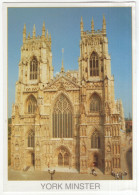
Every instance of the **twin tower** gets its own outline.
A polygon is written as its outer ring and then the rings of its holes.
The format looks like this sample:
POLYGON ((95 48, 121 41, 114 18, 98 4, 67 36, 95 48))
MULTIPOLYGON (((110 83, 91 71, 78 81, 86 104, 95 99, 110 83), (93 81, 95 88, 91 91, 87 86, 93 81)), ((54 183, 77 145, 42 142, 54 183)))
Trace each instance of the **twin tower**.
MULTIPOLYGON (((105 75, 110 76, 110 57, 108 53, 108 41, 106 35, 106 23, 104 15, 103 17, 103 21, 102 30, 95 31, 94 28, 94 22, 92 17, 91 28, 91 32, 87 31, 84 31, 83 22, 82 16, 81 18, 80 27, 81 31, 80 52, 80 56, 78 60, 79 66, 79 82, 81 82, 81 80, 90 80, 98 78, 104 79, 105 75), (94 66, 93 63, 93 58, 95 61, 94 66), (107 67, 105 67, 106 62, 107 63, 107 67)), ((37 79, 38 82, 48 83, 52 78, 53 80, 53 69, 52 63, 51 40, 51 34, 48 34, 48 29, 46 33, 45 24, 46 23, 43 23, 42 30, 42 35, 40 36, 36 36, 36 31, 35 26, 34 24, 32 37, 31 37, 29 32, 29 34, 27 38, 26 31, 26 25, 24 25, 23 34, 23 43, 22 50, 21 61, 30 61, 33 57, 34 56, 37 60, 40 65, 38 66, 40 71, 38 72, 37 79)), ((30 76, 28 75, 23 75, 22 79, 20 78, 22 81, 23 79, 25 83, 31 82, 29 80, 30 76)), ((62 66, 62 72, 64 69, 62 64, 62 66)))
POLYGON ((38 170, 46 170, 50 167, 60 170, 66 168, 69 172, 72 171, 83 173, 89 173, 95 165, 106 174, 111 174, 111 171, 119 172, 123 167, 121 155, 124 134, 119 129, 125 130, 124 125, 124 115, 121 101, 115 101, 114 92, 114 79, 111 75, 111 59, 108 50, 108 40, 106 34, 106 27, 105 16, 103 20, 102 30, 95 31, 93 19, 91 25, 91 31, 84 31, 82 17, 80 25, 81 30, 80 51, 80 56, 78 59, 79 71, 74 70, 65 72, 63 62, 60 74, 53 78, 53 73, 51 43, 51 37, 45 29, 45 25, 43 22, 42 32, 42 36, 36 36, 35 25, 33 28, 33 35, 26 37, 26 26, 24 26, 23 35, 23 44, 21 48, 21 58, 19 64, 19 78, 16 84, 16 94, 15 103, 12 109, 12 127, 11 150, 11 167, 18 170, 25 170, 29 167, 33 167, 38 170))

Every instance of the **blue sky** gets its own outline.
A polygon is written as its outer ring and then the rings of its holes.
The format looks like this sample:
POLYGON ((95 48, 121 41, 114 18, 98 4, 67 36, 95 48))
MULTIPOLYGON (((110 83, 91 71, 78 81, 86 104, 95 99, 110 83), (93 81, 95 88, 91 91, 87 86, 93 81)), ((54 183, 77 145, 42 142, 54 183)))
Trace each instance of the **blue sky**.
POLYGON ((107 35, 109 43, 109 53, 111 56, 111 72, 115 79, 115 99, 122 99, 123 104, 124 108, 125 117, 129 117, 129 112, 132 116, 132 56, 131 33, 131 8, 125 7, 114 7, 110 8, 8 8, 8 117, 12 116, 11 115, 12 105, 15 101, 15 84, 18 79, 18 64, 20 60, 21 52, 23 27, 25 23, 26 25, 27 36, 30 31, 31 37, 34 23, 36 27, 36 35, 41 35, 42 31, 42 25, 45 20, 45 26, 51 34, 52 42, 52 53, 53 55, 52 62, 54 69, 54 73, 60 71, 62 58, 62 48, 64 48, 64 64, 65 70, 71 70, 78 69, 78 58, 80 54, 79 44, 80 38, 80 25, 81 15, 83 18, 84 26, 84 30, 91 30, 91 25, 92 15, 94 20, 95 30, 102 28, 102 24, 103 14, 105 15, 106 21, 107 31, 107 35))

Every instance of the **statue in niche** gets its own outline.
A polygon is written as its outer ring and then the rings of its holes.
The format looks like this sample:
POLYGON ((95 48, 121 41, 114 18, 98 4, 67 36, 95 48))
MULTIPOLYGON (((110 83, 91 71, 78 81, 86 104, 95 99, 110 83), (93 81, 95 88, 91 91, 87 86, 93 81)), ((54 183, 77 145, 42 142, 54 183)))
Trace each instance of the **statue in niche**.
POLYGON ((85 113, 86 115, 84 103, 82 101, 80 109, 81 113, 80 111, 81 115, 81 121, 84 122, 85 122, 85 113))
POLYGON ((82 153, 85 154, 86 152, 86 148, 84 144, 82 147, 82 153))
POLYGON ((111 147, 109 142, 106 149, 107 152, 111 152, 111 147))

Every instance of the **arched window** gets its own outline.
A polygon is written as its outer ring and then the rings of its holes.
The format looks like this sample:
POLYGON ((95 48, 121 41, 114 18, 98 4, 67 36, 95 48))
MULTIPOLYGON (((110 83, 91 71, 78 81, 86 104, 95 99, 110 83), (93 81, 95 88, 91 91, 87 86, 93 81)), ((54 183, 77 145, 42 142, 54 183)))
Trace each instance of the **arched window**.
POLYGON ((96 131, 92 134, 91 139, 91 148, 100 148, 100 138, 97 131, 96 131))
POLYGON ((93 52, 90 57, 90 76, 99 76, 99 61, 97 53, 93 52))
POLYGON ((34 114, 36 110, 37 102, 34 96, 32 95, 30 96, 29 97, 27 101, 27 113, 30 114, 34 114))
POLYGON ((53 137, 56 138, 71 138, 72 136, 72 109, 70 104, 67 98, 62 94, 58 99, 54 106, 53 115, 53 137))
POLYGON ((35 57, 31 60, 30 65, 30 80, 34 80, 37 79, 38 63, 37 60, 35 57))
POLYGON ((91 100, 90 107, 90 112, 93 112, 91 113, 95 112, 99 112, 101 107, 101 103, 100 99, 98 95, 94 94, 91 100))
POLYGON ((35 145, 35 135, 33 130, 31 130, 28 134, 28 147, 34 147, 35 145))

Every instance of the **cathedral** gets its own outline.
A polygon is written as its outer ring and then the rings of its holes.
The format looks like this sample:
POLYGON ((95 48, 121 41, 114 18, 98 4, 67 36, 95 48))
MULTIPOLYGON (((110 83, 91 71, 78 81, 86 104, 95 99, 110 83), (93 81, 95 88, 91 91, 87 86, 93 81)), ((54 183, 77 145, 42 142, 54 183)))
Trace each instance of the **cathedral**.
POLYGON ((122 164, 121 155, 124 139, 125 124, 123 107, 121 100, 115 100, 114 91, 114 78, 111 74, 111 58, 108 52, 108 39, 106 33, 106 23, 104 15, 103 18, 102 29, 95 31, 94 26, 93 17, 90 31, 84 31, 83 20, 81 16, 80 28, 81 32, 80 47, 80 56, 78 59, 78 71, 71 70, 65 71, 63 61, 58 74, 54 77, 53 73, 51 44, 52 44, 51 36, 45 28, 45 23, 43 23, 41 36, 36 36, 36 30, 34 24, 32 36, 26 34, 26 25, 24 25, 23 32, 23 43, 21 47, 21 58, 19 64, 19 75, 16 87, 15 103, 12 107, 12 123, 11 146, 11 167, 16 170, 25 170, 32 167, 36 170, 46 171, 50 168, 57 170, 77 171, 79 173, 90 173, 93 167, 97 167, 105 174, 111 174, 112 171, 120 171, 122 164))

